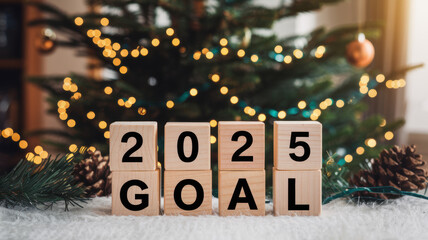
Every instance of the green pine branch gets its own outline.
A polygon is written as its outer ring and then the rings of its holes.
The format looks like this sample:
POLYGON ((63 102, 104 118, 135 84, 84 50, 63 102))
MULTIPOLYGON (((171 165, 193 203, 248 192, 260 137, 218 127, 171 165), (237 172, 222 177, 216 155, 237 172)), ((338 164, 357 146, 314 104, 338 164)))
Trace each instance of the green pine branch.
POLYGON ((88 200, 84 197, 84 189, 75 182, 73 175, 74 164, 71 157, 69 160, 66 156, 52 158, 51 156, 38 165, 30 161, 23 159, 18 163, 12 171, 0 177, 0 204, 9 207, 21 206, 28 207, 35 207, 44 206, 47 208, 52 207, 56 202, 64 201, 67 212, 69 205, 83 207, 79 204, 84 203, 88 200))

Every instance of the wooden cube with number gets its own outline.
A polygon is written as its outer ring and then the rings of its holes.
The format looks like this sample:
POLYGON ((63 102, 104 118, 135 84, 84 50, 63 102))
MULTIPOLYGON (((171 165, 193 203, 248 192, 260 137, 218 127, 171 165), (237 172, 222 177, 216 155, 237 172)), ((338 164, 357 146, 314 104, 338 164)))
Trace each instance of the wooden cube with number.
POLYGON ((153 171, 113 171, 112 180, 112 215, 137 215, 154 216, 160 214, 160 169, 153 171))
POLYGON ((155 170, 157 163, 157 122, 115 122, 110 125, 110 169, 113 171, 132 171, 155 170))
POLYGON ((218 158, 218 164, 219 170, 264 170, 265 162, 265 126, 263 122, 243 121, 235 121, 231 122, 225 121, 220 121, 218 125, 218 147, 219 151, 218 158))
POLYGON ((321 123, 314 121, 274 121, 274 165, 277 170, 319 170, 322 166, 322 127, 321 123))
POLYGON ((275 169, 273 171, 273 195, 274 215, 294 215, 315 216, 319 216, 321 213, 321 201, 322 197, 321 192, 321 170, 313 171, 282 171, 275 169))
POLYGON ((244 171, 219 171, 218 176, 218 186, 219 190, 218 194, 219 200, 219 215, 222 216, 246 215, 263 216, 265 215, 265 170, 246 170, 244 171))
POLYGON ((165 160, 164 162, 165 170, 211 170, 211 154, 210 150, 211 146, 210 141, 210 127, 209 123, 190 123, 168 122, 165 126, 165 160))
POLYGON ((164 213, 167 215, 208 215, 212 214, 212 174, 211 170, 204 170, 200 171, 164 171, 164 213))

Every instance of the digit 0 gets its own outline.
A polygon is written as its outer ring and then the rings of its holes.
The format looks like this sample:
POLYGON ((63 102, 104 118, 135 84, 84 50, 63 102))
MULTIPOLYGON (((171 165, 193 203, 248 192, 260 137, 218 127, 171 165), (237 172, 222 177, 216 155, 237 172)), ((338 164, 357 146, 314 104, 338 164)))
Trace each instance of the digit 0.
POLYGON ((194 133, 189 131, 185 131, 180 134, 177 143, 177 152, 179 157, 183 162, 187 162, 188 163, 194 161, 197 157, 199 150, 199 145, 197 137, 194 133), (186 156, 184 152, 184 141, 186 137, 190 137, 192 144, 192 151, 189 157, 186 156))

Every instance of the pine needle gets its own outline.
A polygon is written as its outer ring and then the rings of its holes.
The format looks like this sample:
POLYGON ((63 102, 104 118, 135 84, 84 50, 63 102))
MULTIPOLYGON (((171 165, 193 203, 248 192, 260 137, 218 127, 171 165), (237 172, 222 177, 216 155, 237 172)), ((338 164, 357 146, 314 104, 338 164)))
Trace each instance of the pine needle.
POLYGON ((12 171, 0 177, 0 204, 9 207, 21 206, 38 208, 40 205, 50 209, 54 204, 60 201, 64 201, 66 212, 69 205, 83 207, 78 203, 84 203, 88 200, 84 196, 84 189, 75 182, 73 175, 74 164, 71 159, 67 159, 67 156, 57 157, 54 158, 50 157, 38 165, 30 161, 23 159, 16 165, 12 171))

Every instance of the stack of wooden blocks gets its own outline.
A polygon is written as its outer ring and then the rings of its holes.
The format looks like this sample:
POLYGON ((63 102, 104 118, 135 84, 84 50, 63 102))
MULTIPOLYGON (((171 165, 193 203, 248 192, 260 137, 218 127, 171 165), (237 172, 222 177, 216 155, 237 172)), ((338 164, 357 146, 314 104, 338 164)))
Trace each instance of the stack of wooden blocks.
MULTIPOLYGON (((311 121, 303 122, 277 121, 274 125, 274 150, 273 193, 274 215, 321 215, 321 175, 322 127, 320 123, 311 121)), ((159 215, 161 211, 160 202, 161 170, 157 162, 157 122, 117 122, 110 125, 110 167, 113 172, 112 191, 112 214, 117 215, 159 215)), ((218 125, 218 160, 219 216, 242 215, 264 216, 265 211, 265 125, 261 122, 232 122, 220 121, 218 125)), ((212 184, 210 132, 210 123, 166 123, 165 129, 164 215, 203 215, 212 214, 212 184)))

